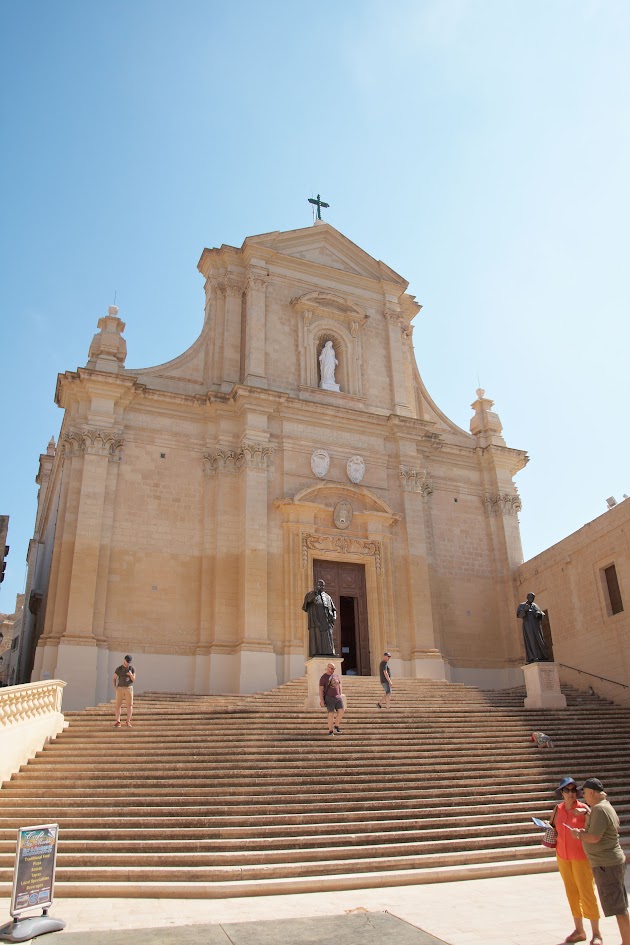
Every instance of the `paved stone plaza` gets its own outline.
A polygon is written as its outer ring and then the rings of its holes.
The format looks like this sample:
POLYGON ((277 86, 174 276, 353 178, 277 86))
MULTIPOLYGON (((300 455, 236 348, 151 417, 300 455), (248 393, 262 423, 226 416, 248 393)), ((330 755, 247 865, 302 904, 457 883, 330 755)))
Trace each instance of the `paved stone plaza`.
MULTIPOLYGON (((67 921, 66 931, 39 938, 41 945, 53 942, 87 945, 118 945, 118 940, 111 932, 134 929, 137 934, 123 936, 125 945, 168 945, 172 942, 244 945, 264 945, 275 942, 291 945, 317 945, 333 939, 340 945, 437 945, 440 941, 452 945, 559 945, 573 928, 561 881, 557 873, 542 874, 438 884, 271 897, 256 897, 216 900, 136 899, 132 900, 84 899, 58 899, 50 913, 67 921), (338 917, 331 927, 296 920, 338 917), (384 921, 383 913, 402 921, 398 923, 384 921), (380 932, 380 938, 369 938, 373 928, 380 932), (424 933, 424 937, 410 937, 412 930, 424 933), (362 917, 357 922, 347 923, 348 916, 362 917), (167 936, 176 929, 175 939, 167 936)), ((615 918, 604 918, 601 925, 605 945, 618 945, 619 935, 615 918)), ((0 899, 0 918, 8 920, 9 899, 0 899)))

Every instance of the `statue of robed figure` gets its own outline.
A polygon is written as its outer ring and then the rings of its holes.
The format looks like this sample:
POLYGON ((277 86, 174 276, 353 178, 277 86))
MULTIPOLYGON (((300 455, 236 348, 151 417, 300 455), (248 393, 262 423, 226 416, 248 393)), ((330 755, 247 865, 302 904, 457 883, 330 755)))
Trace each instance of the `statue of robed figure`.
POLYGON ((307 593, 304 599, 302 608, 308 615, 309 645, 309 657, 335 655, 333 637, 333 629, 337 614, 333 600, 324 590, 325 582, 319 579, 314 590, 307 593))
POLYGON ((535 595, 528 592, 526 601, 518 605, 517 617, 522 619, 523 636, 525 645, 527 663, 542 661, 551 661, 543 636, 541 625, 544 613, 534 602, 535 595))

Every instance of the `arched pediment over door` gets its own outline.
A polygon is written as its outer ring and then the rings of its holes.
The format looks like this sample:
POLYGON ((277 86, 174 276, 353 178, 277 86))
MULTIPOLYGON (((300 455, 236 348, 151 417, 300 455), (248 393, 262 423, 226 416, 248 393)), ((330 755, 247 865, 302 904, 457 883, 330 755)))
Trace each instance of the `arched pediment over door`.
POLYGON ((320 291, 313 291, 292 300, 291 306, 300 316, 299 333, 300 355, 300 385, 306 387, 317 388, 320 382, 319 357, 326 341, 332 341, 338 363, 335 378, 342 392, 357 396, 363 396, 362 357, 362 333, 369 316, 359 305, 350 299, 338 294, 320 291))
POLYGON ((369 641, 373 667, 376 656, 387 646, 396 646, 396 623, 394 616, 391 543, 401 515, 393 511, 389 504, 369 489, 359 485, 325 482, 310 485, 292 497, 279 499, 274 504, 282 519, 284 540, 283 555, 287 586, 285 619, 286 643, 294 650, 301 646, 307 657, 306 621, 300 617, 304 595, 313 588, 314 561, 351 562, 365 566, 369 630, 369 641))

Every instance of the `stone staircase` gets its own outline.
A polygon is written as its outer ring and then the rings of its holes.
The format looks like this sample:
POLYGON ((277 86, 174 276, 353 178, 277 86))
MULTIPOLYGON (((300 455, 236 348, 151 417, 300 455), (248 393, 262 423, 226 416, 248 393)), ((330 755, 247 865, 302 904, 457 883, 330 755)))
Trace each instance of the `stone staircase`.
POLYGON ((341 737, 328 737, 325 713, 305 710, 306 683, 302 677, 267 693, 236 697, 145 694, 137 697, 133 728, 114 729, 112 704, 65 715, 70 727, 0 789, 0 895, 10 894, 17 827, 52 822, 61 824, 56 889, 59 896, 219 897, 372 887, 554 870, 556 857, 540 845, 541 832, 531 823, 531 816, 547 817, 553 804, 551 791, 562 775, 601 777, 622 820, 622 841, 630 849, 630 797, 624 794, 630 762, 630 710, 566 688, 569 709, 558 711, 524 711, 522 690, 485 692, 469 687, 426 680, 397 680, 391 711, 375 707, 383 692, 375 678, 343 677, 349 706, 341 737), (553 736, 555 749, 538 749, 528 738, 534 729, 553 736))

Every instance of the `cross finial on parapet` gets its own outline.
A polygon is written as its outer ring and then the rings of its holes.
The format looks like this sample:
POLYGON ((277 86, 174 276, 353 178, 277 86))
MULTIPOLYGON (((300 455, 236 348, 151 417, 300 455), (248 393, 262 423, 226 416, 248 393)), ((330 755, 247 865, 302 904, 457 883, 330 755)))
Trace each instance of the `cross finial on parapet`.
POLYGON ((320 220, 322 219, 321 214, 321 207, 329 208, 329 204, 321 200, 319 193, 316 199, 312 198, 308 198, 308 202, 316 206, 317 208, 317 219, 320 220))

